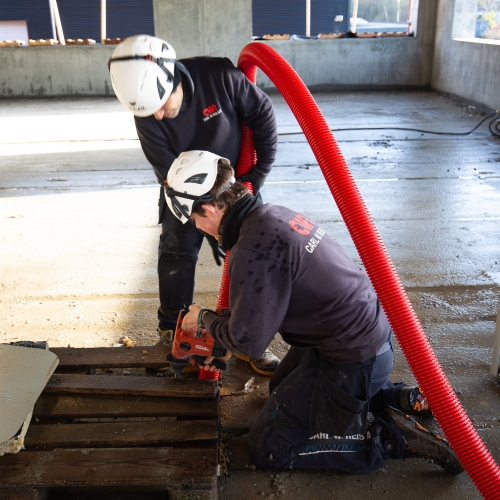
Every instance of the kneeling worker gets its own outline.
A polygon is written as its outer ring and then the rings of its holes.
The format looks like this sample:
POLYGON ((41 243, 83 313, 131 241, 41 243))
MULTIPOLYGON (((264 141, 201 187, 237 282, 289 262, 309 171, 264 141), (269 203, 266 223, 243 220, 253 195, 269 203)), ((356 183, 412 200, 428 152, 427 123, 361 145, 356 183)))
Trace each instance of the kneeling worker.
MULTIPOLYGON (((356 266, 338 244, 317 224, 286 207, 264 204, 235 179, 229 161, 209 152, 192 151, 180 154, 167 175, 167 204, 179 221, 194 223, 198 229, 215 236, 230 255, 228 270, 230 281, 229 298, 231 317, 222 317, 196 304, 191 305, 181 325, 185 330, 203 326, 224 348, 248 357, 257 357, 265 350, 277 330, 291 347, 270 381, 270 397, 250 431, 249 442, 251 455, 256 465, 264 469, 308 468, 312 469, 333 468, 353 473, 367 472, 381 468, 386 458, 429 457, 454 476, 463 470, 455 454, 445 442, 417 428, 411 414, 426 417, 433 415, 418 388, 388 382, 394 361, 390 326, 365 271, 356 266)), ((207 368, 212 358, 206 358, 207 368)))

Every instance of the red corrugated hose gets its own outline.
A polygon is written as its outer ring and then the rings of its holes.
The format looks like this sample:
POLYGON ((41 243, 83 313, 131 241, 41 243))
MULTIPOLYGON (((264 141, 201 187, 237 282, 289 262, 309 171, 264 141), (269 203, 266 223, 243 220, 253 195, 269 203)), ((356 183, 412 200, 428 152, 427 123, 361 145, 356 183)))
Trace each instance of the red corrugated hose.
MULTIPOLYGON (((242 139, 241 148, 236 171, 238 177, 250 172, 256 160, 256 154, 254 148, 252 137, 253 133, 246 125, 242 124, 242 139)), ((228 251, 225 258, 222 273, 217 305, 217 311, 225 309, 229 309, 229 288, 228 267, 230 251, 228 251)), ((250 182, 245 182, 244 184, 253 194, 253 187, 250 182)), ((253 79, 250 77, 251 81, 255 82, 257 68, 255 67, 253 71, 253 79)))
POLYGON ((201 380, 218 380, 220 377, 220 370, 211 371, 209 370, 200 369, 198 379, 201 380))
MULTIPOLYGON (((353 240, 358 252, 409 365, 432 408, 436 419, 465 469, 483 497, 488 500, 500 498, 500 469, 482 441, 462 407, 436 357, 414 311, 344 158, 335 139, 311 94, 294 70, 275 50, 263 43, 255 42, 244 47, 240 54, 238 65, 250 80, 255 83, 257 66, 267 75, 284 97, 293 112, 311 147, 353 240)), ((248 172, 254 164, 255 153, 250 131, 245 127, 238 169, 238 176, 248 172)), ((219 307, 229 308, 227 269, 228 258, 226 256, 219 298, 219 307)))

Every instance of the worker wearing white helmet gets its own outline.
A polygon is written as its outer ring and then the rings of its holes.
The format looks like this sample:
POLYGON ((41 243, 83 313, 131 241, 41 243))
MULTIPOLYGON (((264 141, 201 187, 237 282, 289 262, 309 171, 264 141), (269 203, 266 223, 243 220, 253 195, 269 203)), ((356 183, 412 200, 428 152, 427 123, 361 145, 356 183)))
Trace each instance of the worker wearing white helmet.
MULTIPOLYGON (((227 58, 199 57, 177 60, 175 50, 167 41, 147 35, 136 35, 125 40, 117 46, 108 64, 113 88, 120 102, 134 114, 136 127, 144 154, 154 169, 159 182, 163 184, 174 160, 183 152, 193 150, 208 150, 227 159, 237 166, 241 144, 241 123, 245 123, 252 131, 257 160, 253 170, 238 180, 252 182, 255 194, 261 189, 274 161, 277 148, 277 127, 272 104, 268 96, 249 80, 227 58)), ((204 236, 190 224, 182 225, 166 206, 165 197, 162 189, 159 202, 159 222, 163 225, 160 239, 158 268, 160 295, 160 307, 158 312, 160 336, 170 341, 179 311, 193 302, 195 266, 204 236)), ((268 350, 261 358, 248 360, 256 371, 270 376, 279 364, 279 359, 268 350)), ((217 263, 221 264, 224 253, 214 238, 207 236, 217 263)))

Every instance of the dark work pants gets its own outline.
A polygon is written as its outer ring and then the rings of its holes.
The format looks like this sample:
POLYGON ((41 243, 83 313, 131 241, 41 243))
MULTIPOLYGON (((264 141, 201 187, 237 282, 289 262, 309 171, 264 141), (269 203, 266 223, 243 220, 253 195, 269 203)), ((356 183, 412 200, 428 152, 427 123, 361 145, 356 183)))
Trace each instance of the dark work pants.
POLYGON ((195 269, 203 239, 203 234, 193 225, 189 223, 183 224, 174 216, 166 204, 163 189, 161 187, 159 205, 159 221, 162 225, 162 232, 160 239, 158 253, 158 269, 160 306, 158 310, 159 327, 163 330, 170 329, 175 330, 178 315, 180 310, 186 308, 193 303, 195 274, 195 269))
POLYGON ((399 407, 398 397, 402 384, 393 384, 388 381, 392 368, 394 356, 392 346, 387 351, 375 357, 360 363, 333 363, 320 360, 318 351, 314 349, 299 349, 292 346, 270 381, 270 397, 250 431, 249 440, 250 453, 256 465, 261 468, 281 470, 291 468, 321 469, 332 468, 353 473, 362 473, 381 468, 389 454, 385 453, 384 444, 390 439, 398 440, 401 436, 391 436, 390 433, 400 433, 395 426, 387 425, 385 420, 367 429, 368 412, 381 412, 385 405, 399 407), (377 395, 372 408, 371 394, 377 395))

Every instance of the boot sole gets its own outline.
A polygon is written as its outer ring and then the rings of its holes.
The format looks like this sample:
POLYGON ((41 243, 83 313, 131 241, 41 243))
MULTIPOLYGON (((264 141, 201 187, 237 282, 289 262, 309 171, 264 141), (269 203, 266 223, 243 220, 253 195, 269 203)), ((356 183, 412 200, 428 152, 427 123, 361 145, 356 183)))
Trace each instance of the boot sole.
POLYGON ((274 372, 268 371, 263 370, 257 367, 251 359, 245 356, 234 353, 233 353, 235 357, 250 364, 250 365, 254 371, 262 375, 270 377, 272 376, 274 372))
MULTIPOLYGON (((411 420, 407 420, 404 416, 388 408, 385 410, 396 423, 401 430, 408 430, 416 434, 421 436, 425 439, 434 442, 437 446, 446 451, 446 452, 450 457, 450 461, 444 461, 436 457, 420 455, 420 457, 423 458, 433 459, 435 463, 439 464, 448 474, 455 476, 463 472, 464 470, 458 458, 451 448, 444 442, 437 439, 430 434, 423 431, 419 430, 411 420)), ((416 454, 411 457, 420 458, 416 454)))

